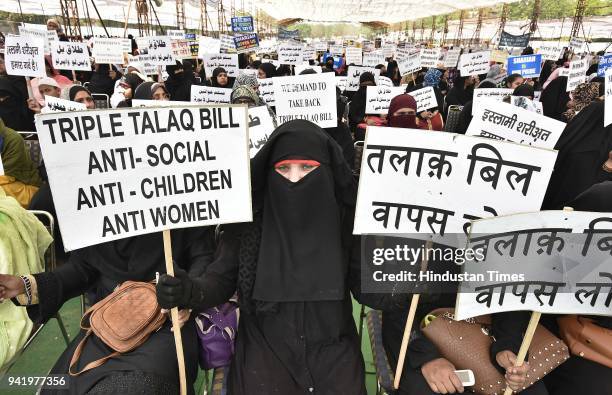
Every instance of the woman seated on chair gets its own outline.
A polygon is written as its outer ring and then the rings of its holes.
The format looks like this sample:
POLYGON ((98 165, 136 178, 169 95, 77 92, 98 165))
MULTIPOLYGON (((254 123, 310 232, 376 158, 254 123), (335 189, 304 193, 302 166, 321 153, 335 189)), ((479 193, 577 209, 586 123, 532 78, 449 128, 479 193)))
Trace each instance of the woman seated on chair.
POLYGON ((275 129, 267 142, 251 161, 254 222, 227 226, 222 233, 216 259, 201 278, 194 279, 179 271, 175 277, 161 276, 157 288, 159 304, 166 308, 177 306, 200 311, 227 301, 237 288, 240 302, 240 318, 235 350, 229 373, 229 393, 235 395, 301 394, 308 393, 365 395, 364 363, 352 313, 351 291, 361 301, 359 269, 359 240, 351 235, 357 184, 338 144, 318 126, 305 120, 293 120, 275 129))
MULTIPOLYGON (((164 252, 161 233, 154 233, 100 244, 73 251, 68 262, 53 271, 27 276, 27 281, 12 275, 0 274, 0 299, 4 299, 4 303, 11 303, 6 299, 15 298, 14 303, 27 305, 28 314, 35 323, 42 323, 53 317, 67 300, 80 295, 95 285, 97 293, 94 303, 109 295, 118 285, 126 281, 150 282, 155 279, 156 272, 165 272, 164 252)), ((109 359, 102 365, 70 378, 69 394, 115 394, 119 393, 179 394, 178 366, 170 319, 135 350, 109 359)), ((212 260, 214 249, 211 228, 189 228, 172 231, 172 256, 176 267, 183 269, 192 276, 198 276, 212 260)), ((188 311, 181 311, 181 323, 188 322, 181 329, 186 367, 188 393, 193 395, 193 384, 197 374, 198 342, 193 320, 188 311)), ((87 339, 73 372, 80 371, 89 363, 109 355, 114 351, 93 334, 87 339)), ((83 329, 57 361, 49 374, 67 374, 76 348, 85 335, 83 329)), ((43 390, 42 394, 55 393, 43 390)), ((127 323, 131 317, 124 317, 127 323)))
POLYGON ((0 186, 8 196, 12 196, 20 203, 22 207, 27 208, 34 194, 38 191, 41 181, 36 165, 30 159, 29 153, 25 145, 23 138, 15 131, 5 126, 4 122, 0 118, 0 165, 0 169, 4 168, 4 172, 0 172, 0 186))

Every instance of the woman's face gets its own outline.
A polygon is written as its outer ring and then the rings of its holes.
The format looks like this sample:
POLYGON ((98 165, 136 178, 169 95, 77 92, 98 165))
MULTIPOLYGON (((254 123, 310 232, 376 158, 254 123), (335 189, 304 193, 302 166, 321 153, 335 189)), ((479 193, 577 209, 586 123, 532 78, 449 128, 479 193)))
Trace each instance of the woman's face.
POLYGON ((265 71, 263 69, 259 68, 257 74, 257 78, 259 79, 263 79, 267 78, 265 71))
POLYGON ((411 108, 407 107, 406 107, 398 110, 393 113, 393 116, 412 115, 415 115, 415 110, 411 108))
POLYGON ((515 89, 519 86, 523 84, 525 80, 521 77, 517 77, 511 84, 509 84, 508 88, 515 89))
POLYGON ((222 73, 219 73, 217 77, 217 82, 220 86, 224 86, 228 84, 228 77, 227 73, 222 73))
POLYGON ((75 95, 74 100, 76 102, 84 104, 88 110, 95 109, 95 103, 93 99, 90 94, 85 91, 81 90, 75 95))
POLYGON ((294 183, 300 180, 308 174, 318 168, 320 164, 318 162, 309 160, 285 160, 275 164, 275 169, 277 173, 278 173, 288 180, 294 183))
POLYGON ((233 103, 234 104, 247 104, 249 108, 250 107, 254 107, 255 106, 255 102, 251 99, 247 97, 240 97, 236 99, 235 99, 233 103))
POLYGON ((152 96, 152 100, 163 101, 169 101, 170 99, 168 94, 162 87, 158 87, 153 93, 152 96))

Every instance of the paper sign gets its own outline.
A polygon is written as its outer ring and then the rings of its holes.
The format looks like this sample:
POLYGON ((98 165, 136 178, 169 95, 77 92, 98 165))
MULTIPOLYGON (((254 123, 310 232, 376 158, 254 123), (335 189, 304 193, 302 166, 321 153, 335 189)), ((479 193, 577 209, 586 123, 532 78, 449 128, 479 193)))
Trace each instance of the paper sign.
POLYGON ((317 52, 323 52, 327 51, 327 43, 323 42, 319 42, 315 43, 315 48, 317 52))
POLYGON ((250 107, 248 111, 249 123, 249 150, 250 158, 253 158, 267 141, 275 128, 274 125, 273 120, 266 106, 250 107))
POLYGON ((586 59, 579 60, 573 61, 569 63, 569 71, 566 91, 568 92, 572 91, 580 84, 586 81, 586 72, 589 66, 588 60, 586 59))
POLYGON ((232 32, 238 32, 242 33, 247 32, 254 32, 253 23, 253 16, 240 16, 238 17, 232 17, 231 22, 232 32))
POLYGON ((183 30, 173 30, 171 29, 166 31, 167 36, 171 38, 169 39, 176 40, 181 40, 185 39, 185 31, 183 30))
POLYGON ((251 33, 243 35, 234 37, 234 43, 237 53, 242 53, 246 52, 253 51, 259 47, 259 41, 258 37, 256 33, 251 33))
POLYGON ((484 250, 484 259, 466 261, 462 266, 465 280, 460 285, 456 304, 455 319, 462 320, 480 315, 511 311, 535 311, 548 314, 612 315, 611 300, 612 264, 609 249, 605 249, 605 241, 610 239, 612 218, 609 213, 552 211, 525 213, 473 221, 468 248, 484 250))
POLYGON ((490 51, 480 51, 482 52, 466 53, 461 55, 459 62, 459 67, 461 76, 470 76, 474 75, 485 74, 489 71, 490 67, 489 63, 490 61, 490 51))
POLYGON ((329 47, 329 51, 332 55, 337 56, 335 55, 340 56, 343 54, 344 50, 343 46, 341 45, 332 45, 329 47))
POLYGON ((381 51, 372 51, 374 52, 365 53, 363 54, 363 58, 362 62, 364 67, 365 66, 374 67, 380 64, 385 64, 385 59, 381 51))
POLYGON ((20 36, 25 37, 32 39, 37 40, 39 39, 43 41, 43 50, 45 55, 49 55, 51 51, 51 44, 58 41, 57 31, 53 30, 47 30, 46 25, 41 25, 29 24, 26 26, 19 26, 19 30, 20 36))
POLYGON ((225 69, 229 77, 237 77, 239 68, 238 63, 238 54, 205 54, 203 57, 203 61, 207 77, 212 77, 213 72, 215 68, 220 67, 225 69))
POLYGON ((417 113, 419 113, 428 110, 435 109, 437 110, 438 105, 435 93, 432 87, 427 87, 420 89, 408 93, 417 101, 417 113))
POLYGON ((205 54, 220 54, 220 47, 221 43, 219 39, 217 39, 210 37, 201 36, 199 39, 198 58, 203 59, 205 54))
POLYGON ((612 68, 612 54, 607 54, 609 55, 604 55, 599 57, 598 71, 597 72, 598 77, 604 77, 605 75, 605 71, 610 68, 612 68))
POLYGON ((53 68, 61 70, 74 70, 91 71, 91 66, 89 54, 89 51, 86 43, 70 42, 63 42, 59 41, 52 44, 51 55, 53 63, 53 68))
POLYGON ((509 53, 504 50, 492 50, 491 52, 491 56, 490 60, 493 62, 500 63, 504 64, 507 63, 508 58, 508 54, 509 53))
POLYGON ((229 35, 224 34, 220 34, 220 52, 223 53, 236 53, 236 49, 234 43, 233 37, 229 35))
POLYGON ((545 44, 540 46, 537 53, 542 55, 542 59, 547 60, 551 60, 556 61, 561 58, 563 51, 563 47, 555 44, 545 44))
POLYGON ((317 124, 322 128, 337 127, 336 94, 335 76, 331 73, 322 73, 297 76, 277 77, 273 78, 274 89, 274 93, 276 101, 276 108, 277 120, 279 125, 294 119, 305 119, 317 124))
POLYGON ((208 104, 209 103, 219 104, 220 103, 231 103, 231 97, 232 89, 215 87, 192 85, 191 88, 191 102, 208 104))
POLYGON ((585 40, 576 37, 572 37, 569 42, 569 47, 574 53, 575 54, 581 54, 585 52, 585 40))
POLYGON ((346 90, 347 82, 347 77, 343 76, 336 76, 335 78, 336 82, 336 86, 340 89, 341 92, 343 92, 346 90))
POLYGON ((265 79, 258 79, 258 89, 259 95, 266 104, 274 108, 275 104, 274 87, 272 78, 267 78, 265 79))
POLYGON ((397 62, 399 69, 401 76, 408 74, 416 72, 421 70, 421 63, 420 52, 416 52, 405 56, 399 57, 398 54, 397 62))
POLYGON ((379 76, 377 82, 377 86, 389 87, 393 87, 394 86, 393 81, 389 78, 385 76, 379 76))
MULTIPOLYGON (((145 49, 150 63, 157 66, 173 65, 177 62, 173 55, 171 40, 168 36, 156 36, 150 37, 143 38, 146 44, 145 49)), ((139 45, 140 52, 144 54, 143 48, 139 45)))
POLYGON ((11 75, 35 77, 46 77, 46 70, 44 58, 44 43, 42 39, 38 39, 21 36, 7 36, 5 39, 5 65, 7 74, 11 75))
POLYGON ((308 64, 309 60, 315 60, 317 57, 316 51, 313 47, 306 46, 302 48, 302 52, 303 62, 308 64))
POLYGON ((612 122, 612 68, 608 68, 605 73, 605 98, 604 103, 605 101, 604 118, 604 126, 609 126, 612 122))
POLYGON ((243 106, 186 107, 146 108, 125 108, 69 113, 42 114, 36 117, 36 125, 65 249, 72 250, 114 240, 170 229, 252 221, 250 194, 247 109, 243 106))
POLYGON ((55 112, 78 111, 82 111, 87 109, 85 104, 67 100, 45 95, 45 107, 42 108, 41 112, 44 113, 55 112))
POLYGON ((483 104, 492 100, 498 101, 502 101, 503 99, 512 95, 514 90, 510 88, 478 88, 474 89, 472 109, 472 117, 475 113, 475 109, 482 107, 483 104))
POLYGON ((553 149, 567 124, 556 120, 506 103, 492 100, 488 101, 484 100, 474 111, 474 116, 465 135, 487 137, 492 139, 509 141, 542 148, 553 149))
POLYGON ((460 55, 461 49, 449 49, 446 53, 444 57, 444 67, 451 68, 453 68, 457 66, 460 55))
POLYGON ((280 64, 295 65, 304 63, 303 59, 302 50, 302 45, 298 44, 281 44, 278 48, 278 60, 280 64))
POLYGON ((542 59, 542 55, 538 54, 533 54, 531 55, 527 55, 512 57, 508 57, 507 70, 507 74, 519 74, 526 78, 538 78, 541 72, 542 59))
POLYGON ((180 60, 193 58, 191 47, 189 41, 185 40, 176 40, 172 39, 171 42, 172 53, 175 59, 180 60))
POLYGON ((384 58, 388 58, 393 57, 397 48, 395 44, 386 44, 382 46, 382 51, 384 58))
POLYGON ((351 47, 347 47, 345 51, 345 61, 347 65, 353 64, 356 65, 362 65, 362 50, 361 48, 351 47))
POLYGON ((539 210, 556 160, 557 152, 504 142, 448 133, 436 133, 413 129, 369 126, 367 131, 361 168, 354 229, 354 234, 393 234, 426 233, 440 235, 448 233, 463 233, 470 220, 483 217, 539 210))
POLYGON ((98 64, 123 64, 124 58, 123 60, 122 41, 118 38, 110 38, 94 37, 93 40, 92 52, 94 60, 98 64))
POLYGON ((376 83, 380 74, 380 69, 376 69, 371 67, 349 66, 347 72, 347 76, 346 91, 357 91, 359 88, 359 81, 361 74, 366 73, 364 72, 369 72, 373 74, 376 83))
POLYGON ((391 100, 395 97, 405 93, 405 87, 381 86, 368 86, 366 90, 366 101, 365 114, 387 114, 391 100))
POLYGON ((434 68, 441 66, 441 48, 435 48, 431 49, 423 48, 420 51, 421 67, 434 68))

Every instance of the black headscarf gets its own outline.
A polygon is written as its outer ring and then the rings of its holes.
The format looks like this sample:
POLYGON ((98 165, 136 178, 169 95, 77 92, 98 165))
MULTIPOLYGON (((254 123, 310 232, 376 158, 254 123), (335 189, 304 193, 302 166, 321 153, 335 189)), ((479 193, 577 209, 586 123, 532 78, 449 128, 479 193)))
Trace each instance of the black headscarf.
POLYGON ((388 61, 387 70, 387 77, 392 80, 394 86, 399 86, 401 81, 401 74, 398 74, 398 76, 395 76, 395 71, 399 69, 399 67, 397 61, 393 60, 389 62, 388 61))
POLYGON ((6 97, 6 99, 0 103, 0 117, 8 128, 19 131, 35 131, 33 121, 33 113, 28 109, 26 99, 20 93, 14 80, 3 76, 0 80, 0 97, 6 97))
POLYGON ((190 97, 191 85, 195 84, 194 74, 190 63, 185 61, 185 65, 181 64, 178 60, 175 65, 170 65, 166 66, 166 70, 168 73, 168 77, 165 84, 172 101, 190 101, 190 97))
POLYGON ((531 84, 524 83, 515 88, 512 95, 515 96, 529 97, 529 98, 533 99, 535 94, 534 92, 534 88, 531 84))
POLYGON ((228 88, 232 88, 233 84, 233 79, 228 76, 227 80, 229 80, 227 84, 222 86, 218 83, 217 78, 219 74, 223 73, 227 74, 227 71, 222 67, 218 67, 213 70, 213 71, 211 79, 211 86, 213 87, 228 88))
POLYGON ((465 81, 471 77, 467 76, 460 76, 455 80, 453 88, 449 91, 446 98, 446 102, 447 106, 453 105, 457 105, 464 106, 468 101, 472 100, 474 86, 465 87, 465 81))
POLYGON ((555 147, 559 152, 543 203, 542 209, 559 209, 566 205, 579 194, 584 191, 592 185, 603 181, 612 179, 612 174, 605 172, 602 168, 603 163, 607 160, 608 154, 612 149, 612 125, 605 127, 603 122, 604 114, 604 102, 596 100, 580 112, 568 123, 555 147))
POLYGON ((344 160, 342 152, 337 143, 315 124, 304 120, 294 120, 284 124, 274 131, 268 141, 252 160, 252 184, 254 210, 262 210, 262 233, 259 251, 253 299, 268 302, 343 300, 347 294, 344 285, 345 262, 343 217, 346 210, 355 206, 356 185, 352 172, 344 160), (320 166, 294 184, 275 171, 274 164, 279 161, 293 158, 311 159, 319 162, 320 166))
POLYGON ((266 78, 271 78, 276 76, 276 67, 271 63, 263 63, 258 67, 266 74, 266 78))
POLYGON ((82 86, 78 85, 73 85, 69 88, 68 93, 68 100, 73 101, 74 101, 76 94, 82 91, 87 92, 91 97, 91 94, 88 89, 82 86))
POLYGON ((567 109, 567 104, 570 100, 568 91, 566 93, 567 81, 567 77, 558 77, 551 82, 550 82, 542 92, 540 99, 543 109, 544 115, 564 122, 566 121, 563 114, 567 109))
POLYGON ((606 181, 593 185, 582 193, 567 205, 578 211, 603 212, 612 213, 612 181, 606 181))

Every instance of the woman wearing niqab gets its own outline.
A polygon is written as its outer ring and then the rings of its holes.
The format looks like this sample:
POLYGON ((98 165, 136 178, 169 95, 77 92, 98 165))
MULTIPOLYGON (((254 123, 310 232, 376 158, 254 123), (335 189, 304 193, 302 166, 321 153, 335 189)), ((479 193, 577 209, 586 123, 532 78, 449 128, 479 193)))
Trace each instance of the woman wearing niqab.
POLYGON ((351 235, 356 192, 356 183, 337 143, 315 124, 304 120, 296 120, 285 123, 275 130, 268 141, 251 161, 254 222, 225 226, 219 245, 216 259, 200 279, 162 276, 158 285, 158 299, 164 308, 179 304, 198 311, 228 301, 237 287, 240 304, 240 319, 234 355, 229 373, 228 393, 234 395, 303 394, 338 394, 365 395, 364 365, 352 312, 351 294, 361 301, 359 269, 359 238, 351 235), (301 178, 290 175, 297 167, 305 176, 301 178))

